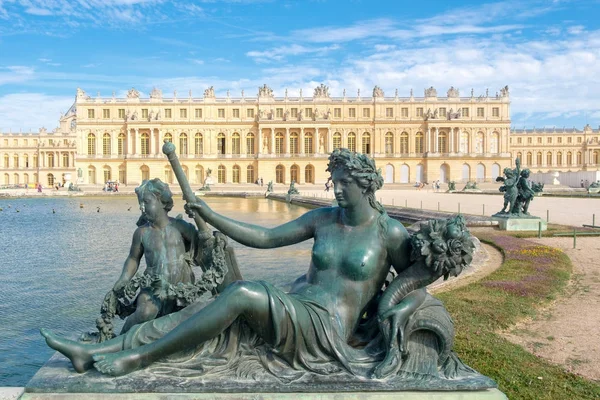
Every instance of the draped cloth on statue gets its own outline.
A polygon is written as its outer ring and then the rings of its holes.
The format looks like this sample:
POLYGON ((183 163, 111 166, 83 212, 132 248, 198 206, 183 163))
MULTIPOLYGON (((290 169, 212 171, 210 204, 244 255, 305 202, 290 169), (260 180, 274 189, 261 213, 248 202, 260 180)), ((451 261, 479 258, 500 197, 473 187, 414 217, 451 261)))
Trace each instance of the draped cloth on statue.
MULTIPOLYGON (((239 319, 218 336, 204 343, 169 357, 149 368, 155 373, 190 377, 229 373, 241 378, 274 376, 283 381, 297 380, 309 373, 324 375, 347 374, 366 378, 385 355, 385 346, 374 319, 363 321, 356 334, 349 342, 341 336, 336 328, 335 317, 323 306, 301 295, 286 293, 266 282, 260 282, 268 293, 274 341, 272 346, 268 344, 239 319)), ((409 321, 408 333, 413 330, 431 330, 438 338, 438 350, 448 358, 453 332, 452 322, 440 302, 430 296, 409 321), (433 315, 433 326, 422 325, 425 319, 431 320, 433 315), (448 345, 439 344, 444 340, 448 345)), ((124 349, 135 348, 159 339, 181 323, 196 313, 208 303, 197 302, 178 312, 135 326, 125 334, 124 349)), ((437 366, 435 360, 432 372, 436 375, 437 366)))

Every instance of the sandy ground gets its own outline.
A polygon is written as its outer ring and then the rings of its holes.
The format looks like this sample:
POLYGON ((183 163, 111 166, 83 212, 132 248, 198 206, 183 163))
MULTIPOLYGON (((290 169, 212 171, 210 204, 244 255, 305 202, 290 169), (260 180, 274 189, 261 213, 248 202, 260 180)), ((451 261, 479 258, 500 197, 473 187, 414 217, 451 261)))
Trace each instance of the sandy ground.
POLYGON ((513 342, 521 345, 532 353, 553 363, 561 365, 567 370, 593 380, 600 380, 600 239, 596 237, 578 237, 575 250, 573 249, 573 238, 553 238, 531 239, 535 242, 560 249, 566 253, 572 261, 574 270, 571 281, 564 294, 532 320, 524 321, 506 333, 506 337, 513 342))

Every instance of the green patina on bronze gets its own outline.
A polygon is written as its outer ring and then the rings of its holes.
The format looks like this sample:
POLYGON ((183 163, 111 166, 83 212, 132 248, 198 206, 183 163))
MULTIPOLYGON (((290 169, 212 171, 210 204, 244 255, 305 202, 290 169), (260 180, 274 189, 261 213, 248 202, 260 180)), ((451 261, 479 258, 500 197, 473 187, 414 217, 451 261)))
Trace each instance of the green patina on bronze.
POLYGON ((496 182, 504 182, 499 191, 504 193, 504 200, 503 209, 494 215, 494 217, 511 218, 530 218, 529 206, 535 195, 543 190, 543 184, 536 184, 532 185, 529 180, 530 173, 529 169, 520 169, 521 163, 519 157, 515 161, 516 169, 506 168, 503 171, 504 177, 497 177, 496 182))
MULTIPOLYGON (((200 299, 182 310, 134 326, 124 334, 99 344, 84 344, 64 339, 42 329, 48 345, 69 357, 78 372, 94 368, 103 373, 116 376, 159 364, 177 376, 198 376, 222 375, 268 381, 274 377, 285 384, 300 380, 342 382, 346 379, 362 382, 381 382, 382 387, 391 383, 401 388, 403 382, 411 382, 406 387, 423 390, 481 389, 495 386, 494 382, 463 364, 453 352, 454 326, 442 303, 426 293, 425 286, 438 278, 458 275, 471 261, 473 246, 462 217, 431 221, 412 237, 400 222, 390 218, 375 197, 375 192, 383 186, 383 179, 373 160, 364 155, 339 148, 330 155, 328 169, 331 174, 337 206, 313 209, 295 220, 274 228, 266 228, 234 220, 216 213, 200 198, 191 199, 184 191, 187 212, 200 225, 208 222, 223 234, 244 245, 258 249, 283 247, 313 238, 314 242, 308 272, 294 282, 288 294, 266 282, 237 281, 230 284, 219 294, 208 299, 200 299)), ((179 180, 178 166, 171 162, 179 180)))

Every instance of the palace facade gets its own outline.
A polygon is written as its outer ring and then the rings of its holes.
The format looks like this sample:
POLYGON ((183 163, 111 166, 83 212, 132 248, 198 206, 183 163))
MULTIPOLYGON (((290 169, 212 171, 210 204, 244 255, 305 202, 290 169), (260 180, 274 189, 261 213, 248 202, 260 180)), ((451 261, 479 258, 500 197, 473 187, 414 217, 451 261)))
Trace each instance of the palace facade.
POLYGON ((510 100, 508 86, 491 95, 461 97, 458 90, 452 87, 441 97, 433 87, 425 90, 423 97, 386 96, 378 86, 367 97, 353 96, 331 97, 327 85, 315 87, 312 97, 275 96, 266 84, 252 97, 216 97, 213 87, 206 89, 202 97, 194 97, 191 92, 184 97, 164 97, 160 90, 154 89, 148 98, 142 98, 137 90, 131 89, 125 98, 90 96, 78 88, 75 103, 60 119, 60 127, 50 133, 43 129, 36 133, 2 133, 0 147, 4 185, 40 182, 45 185, 72 180, 81 184, 98 184, 112 179, 131 185, 138 185, 142 180, 157 177, 173 184, 175 178, 161 148, 165 139, 175 143, 181 164, 192 186, 202 185, 210 171, 214 183, 253 183, 260 178, 265 182, 288 184, 293 180, 301 184, 323 184, 329 175, 325 170, 329 153, 340 146, 375 157, 387 183, 440 182, 492 181, 521 153, 524 166, 555 169, 559 154, 563 164, 583 169, 597 168, 598 133, 586 127, 583 131, 555 133, 510 132, 510 100), (537 164, 539 151, 543 154, 542 163, 537 164))

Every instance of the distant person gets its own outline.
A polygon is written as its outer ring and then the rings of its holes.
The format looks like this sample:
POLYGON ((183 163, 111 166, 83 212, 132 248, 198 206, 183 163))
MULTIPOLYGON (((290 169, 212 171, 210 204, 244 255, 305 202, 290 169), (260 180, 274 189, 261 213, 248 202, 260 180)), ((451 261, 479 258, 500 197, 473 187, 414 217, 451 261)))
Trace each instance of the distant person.
POLYGON ((586 178, 585 183, 585 188, 589 188, 589 182, 586 178))
POLYGON ((263 184, 263 179, 261 176, 260 181, 260 185, 262 188, 263 184))
POLYGON ((37 184, 37 190, 38 192, 42 192, 42 186, 41 184, 37 184))
POLYGON ((584 189, 584 180, 582 179, 580 184, 582 189, 583 187, 584 189))

